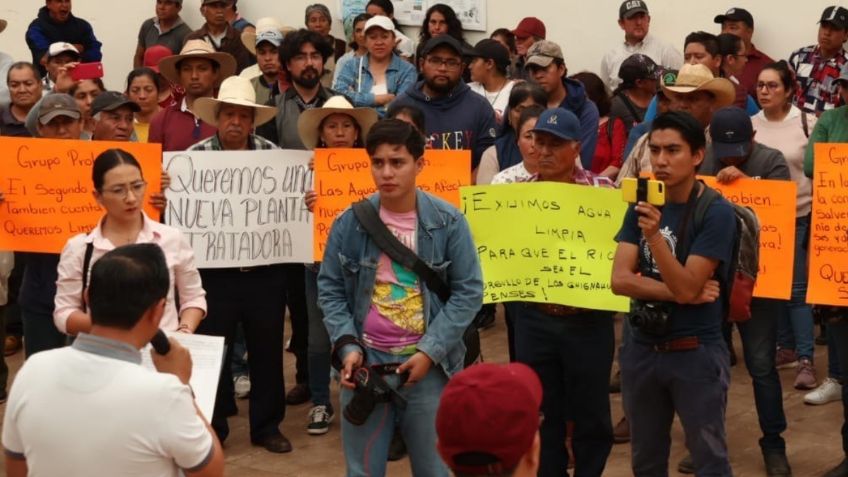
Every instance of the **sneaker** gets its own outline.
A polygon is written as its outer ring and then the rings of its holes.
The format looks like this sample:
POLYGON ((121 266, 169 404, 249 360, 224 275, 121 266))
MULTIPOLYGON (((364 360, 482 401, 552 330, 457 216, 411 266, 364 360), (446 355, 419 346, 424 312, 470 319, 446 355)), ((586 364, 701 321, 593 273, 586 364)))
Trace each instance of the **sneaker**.
POLYGON ((677 468, 678 472, 684 474, 695 474, 695 469, 691 454, 687 454, 684 458, 679 461, 677 468))
POLYGON ((309 412, 309 422, 307 428, 308 433, 311 435, 321 435, 326 434, 329 430, 330 423, 333 421, 334 415, 332 409, 324 405, 319 405, 313 407, 309 412))
POLYGON ((250 380, 248 375, 241 375, 234 378, 234 394, 237 399, 244 399, 248 397, 250 392, 251 384, 250 380))
POLYGON ((818 388, 808 393, 804 397, 804 403, 811 405, 821 405, 836 401, 840 401, 842 397, 842 385, 835 379, 828 377, 823 382, 818 388))
POLYGON ((787 369, 796 368, 798 365, 798 358, 794 349, 778 349, 776 355, 775 361, 775 365, 776 369, 787 369))
POLYGON ((800 359, 794 384, 795 388, 800 390, 809 389, 814 389, 817 383, 815 367, 809 358, 804 358, 800 359))
POLYGON ((630 434, 629 423, 626 417, 624 417, 613 427, 613 433, 614 443, 616 444, 630 442, 630 434))

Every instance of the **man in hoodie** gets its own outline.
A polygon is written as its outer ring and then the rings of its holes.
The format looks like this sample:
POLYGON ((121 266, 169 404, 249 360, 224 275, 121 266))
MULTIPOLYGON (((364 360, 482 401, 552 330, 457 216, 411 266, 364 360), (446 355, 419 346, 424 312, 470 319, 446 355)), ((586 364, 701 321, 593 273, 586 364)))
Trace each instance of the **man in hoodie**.
POLYGON ((588 97, 582 84, 578 81, 567 78, 567 68, 565 64, 563 53, 559 45, 551 41, 543 40, 533 44, 528 51, 525 66, 529 73, 530 79, 540 85, 548 95, 548 108, 555 108, 560 107, 573 113, 580 121, 580 160, 584 169, 589 170, 596 146, 599 120, 599 113, 597 107, 588 97))
POLYGON ((62 42, 72 43, 80 53, 82 62, 97 62, 102 59, 101 44, 97 39, 91 26, 87 21, 76 17, 71 13, 72 0, 45 0, 46 5, 39 10, 37 18, 30 23, 25 36, 28 47, 32 53, 33 64, 38 65, 42 76, 47 72, 45 66, 48 50, 53 43, 62 42))
POLYGON ((497 127, 494 110, 485 98, 475 93, 460 79, 466 66, 463 60, 463 49, 459 42, 449 35, 441 35, 432 38, 423 46, 419 66, 423 79, 405 92, 400 94, 394 102, 398 105, 417 107, 424 113, 428 145, 433 149, 456 150, 472 150, 472 169, 476 169, 485 150, 494 144, 497 127))

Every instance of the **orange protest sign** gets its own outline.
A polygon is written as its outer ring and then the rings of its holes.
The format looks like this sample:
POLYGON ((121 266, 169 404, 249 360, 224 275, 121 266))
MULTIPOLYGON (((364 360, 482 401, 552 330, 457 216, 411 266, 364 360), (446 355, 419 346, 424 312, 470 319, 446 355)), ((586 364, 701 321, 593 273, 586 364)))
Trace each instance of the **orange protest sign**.
POLYGON ((796 199, 797 187, 793 181, 739 179, 730 184, 718 184, 714 177, 700 177, 708 185, 718 191, 733 204, 753 208, 760 222, 759 270, 753 296, 765 298, 789 299, 791 294, 795 236, 796 199))
MULTIPOLYGON (((314 189, 317 195, 317 201, 314 208, 314 259, 321 262, 332 224, 336 216, 353 203, 376 192, 371 173, 370 159, 365 149, 316 149, 314 167, 315 176, 314 189)), ((424 157, 424 166, 417 178, 418 187, 422 190, 444 199, 458 207, 460 203, 459 187, 470 185, 471 180, 470 151, 426 150, 424 157)))
POLYGON ((822 143, 815 146, 815 157, 813 181, 814 190, 809 257, 809 278, 807 296, 807 301, 812 304, 832 305, 848 307, 848 144, 828 144, 822 143))
MULTIPOLYGON (((60 253, 68 239, 79 233, 87 233, 97 225, 104 212, 93 197, 92 168, 95 158, 106 149, 119 148, 130 152, 140 162, 147 184, 147 194, 159 191, 161 175, 161 145, 116 142, 65 140, 0 137, 0 149, 8 155, 0 171, 0 189, 5 195, 5 201, 0 204, 0 250, 48 253, 60 253)), ((152 217, 158 217, 158 213, 145 202, 145 211, 152 217)))

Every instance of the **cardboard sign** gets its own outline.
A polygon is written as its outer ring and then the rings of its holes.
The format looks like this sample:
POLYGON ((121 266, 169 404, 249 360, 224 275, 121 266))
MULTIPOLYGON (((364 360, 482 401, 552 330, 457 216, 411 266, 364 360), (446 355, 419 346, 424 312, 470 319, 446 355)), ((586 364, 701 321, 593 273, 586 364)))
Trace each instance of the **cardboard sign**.
POLYGON ((789 299, 791 295, 795 240, 795 227, 797 186, 794 181, 743 179, 737 180, 730 184, 719 184, 714 177, 700 177, 709 186, 715 189, 731 202, 737 205, 749 207, 755 212, 760 222, 759 270, 753 296, 766 298, 789 299))
POLYGON ((68 239, 80 233, 88 233, 95 228, 105 213, 93 197, 92 168, 95 158, 104 151, 115 148, 125 150, 134 156, 141 166, 143 176, 147 182, 144 210, 152 218, 158 218, 158 212, 147 203, 151 194, 160 191, 161 169, 161 146, 157 144, 146 144, 123 142, 91 141, 0 137, 0 148, 6 156, 0 169, 0 189, 5 195, 5 201, 0 204, 0 250, 46 253, 60 253, 68 239))
MULTIPOLYGON (((314 208, 314 261, 321 261, 332 224, 337 215, 354 203, 377 192, 371 173, 370 159, 365 149, 316 149, 314 153, 315 161, 314 165, 315 177, 314 189, 317 195, 317 201, 314 208)), ((424 157, 424 167, 416 179, 418 187, 422 190, 437 196, 457 206, 460 204, 460 187, 469 185, 471 181, 471 151, 426 150, 424 157)))
POLYGON ((164 214, 166 223, 183 231, 194 250, 198 268, 218 268, 245 267, 284 263, 299 263, 312 262, 312 217, 305 205, 304 194, 311 187, 312 173, 308 167, 311 151, 257 150, 253 151, 197 151, 171 152, 164 155, 165 169, 171 177, 170 187, 166 191, 168 205, 164 214))
POLYGON ((611 290, 611 272, 617 244, 614 239, 622 224, 627 208, 618 190, 557 183, 534 183, 466 187, 462 188, 462 209, 471 227, 483 271, 485 303, 520 301, 560 304, 599 310, 629 311, 630 298, 613 294, 611 290))
POLYGON ((807 297, 808 303, 848 307, 848 144, 815 144, 815 155, 814 174, 812 179, 814 191, 809 256, 809 279, 807 297))

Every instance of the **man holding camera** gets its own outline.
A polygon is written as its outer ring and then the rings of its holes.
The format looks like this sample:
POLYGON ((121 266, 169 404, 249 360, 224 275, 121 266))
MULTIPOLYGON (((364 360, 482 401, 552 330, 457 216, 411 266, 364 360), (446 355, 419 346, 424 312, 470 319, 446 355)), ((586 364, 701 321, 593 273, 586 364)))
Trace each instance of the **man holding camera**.
POLYGON ((675 413, 679 415, 686 434, 686 446, 691 452, 697 475, 732 476, 728 457, 724 424, 729 376, 729 356, 721 329, 728 291, 721 288, 718 277, 727 277, 733 253, 736 219, 731 204, 722 198, 715 199, 706 210, 702 223, 696 226, 692 213, 706 187, 696 180, 696 170, 704 159, 706 141, 703 125, 686 112, 671 112, 658 116, 653 122, 649 135, 652 171, 665 188, 665 204, 661 209, 643 199, 629 208, 617 238, 619 243, 613 265, 612 288, 615 293, 633 298, 630 322, 633 328, 632 337, 623 345, 620 355, 623 403, 631 427, 632 469, 635 477, 667 474, 671 424, 675 413))
POLYGON ((413 475, 440 477, 450 475, 436 449, 436 413, 447 378, 462 369, 465 351, 462 337, 481 305, 483 284, 476 251, 466 219, 455 207, 416 188, 416 177, 424 166, 425 140, 413 126, 398 120, 384 120, 371 127, 365 145, 371 160, 371 171, 378 193, 344 211, 333 223, 318 279, 319 301, 334 348, 332 361, 341 374, 341 402, 344 412, 342 435, 348 476, 384 476, 390 441, 397 421, 408 450, 413 475), (400 265, 398 256, 407 257, 414 265, 400 265))

